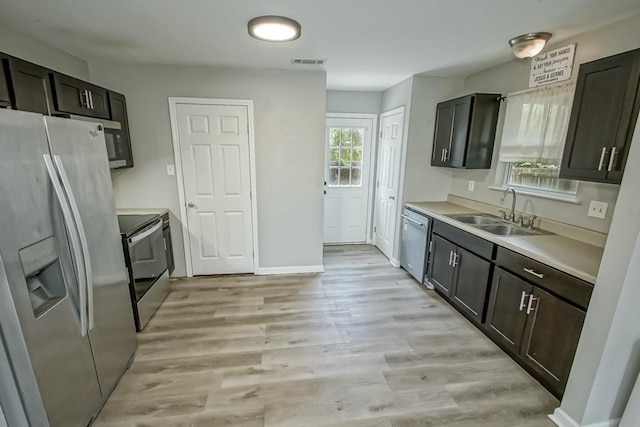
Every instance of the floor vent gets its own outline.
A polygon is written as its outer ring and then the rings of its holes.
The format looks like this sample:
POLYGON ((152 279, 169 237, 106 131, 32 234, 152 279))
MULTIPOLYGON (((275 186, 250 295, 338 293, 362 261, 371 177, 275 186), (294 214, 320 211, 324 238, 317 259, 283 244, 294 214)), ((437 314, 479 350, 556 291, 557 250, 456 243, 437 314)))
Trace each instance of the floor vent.
POLYGON ((302 65, 323 65, 326 63, 326 59, 318 59, 298 58, 293 58, 292 61, 293 64, 302 65))

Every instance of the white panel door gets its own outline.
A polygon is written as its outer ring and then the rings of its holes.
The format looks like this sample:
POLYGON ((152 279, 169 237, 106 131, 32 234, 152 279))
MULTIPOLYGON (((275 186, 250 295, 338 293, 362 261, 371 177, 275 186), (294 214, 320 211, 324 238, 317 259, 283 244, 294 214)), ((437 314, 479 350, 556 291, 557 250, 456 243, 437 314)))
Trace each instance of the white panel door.
POLYGON ((177 104, 176 113, 180 146, 189 236, 189 244, 193 275, 244 273, 254 272, 250 183, 250 165, 248 123, 248 108, 244 106, 177 104))
POLYGON ((370 166, 372 146, 372 136, 373 120, 360 118, 333 118, 327 117, 325 161, 324 243, 330 244, 345 243, 363 243, 367 240, 370 181, 370 166))
POLYGON ((393 259, 393 252, 398 220, 398 205, 402 142, 403 134, 404 110, 389 115, 383 114, 380 120, 381 137, 379 143, 377 173, 377 185, 375 209, 375 230, 374 234, 375 244, 388 258, 393 259))

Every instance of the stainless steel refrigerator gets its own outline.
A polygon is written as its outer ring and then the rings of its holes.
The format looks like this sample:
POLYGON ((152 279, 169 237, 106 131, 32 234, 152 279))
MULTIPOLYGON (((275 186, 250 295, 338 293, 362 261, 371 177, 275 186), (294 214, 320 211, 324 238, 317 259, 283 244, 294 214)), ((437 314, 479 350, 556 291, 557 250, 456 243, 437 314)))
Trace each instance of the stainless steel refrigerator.
POLYGON ((31 426, 87 426, 98 412, 131 362, 137 345, 124 260, 114 203, 104 133, 100 124, 0 109, 0 269, 0 348, 9 367, 1 372, 0 397, 7 420, 18 419, 20 408, 31 426), (14 384, 18 395, 8 396, 4 382, 14 384), (4 403, 13 399, 14 403, 8 409, 4 403))

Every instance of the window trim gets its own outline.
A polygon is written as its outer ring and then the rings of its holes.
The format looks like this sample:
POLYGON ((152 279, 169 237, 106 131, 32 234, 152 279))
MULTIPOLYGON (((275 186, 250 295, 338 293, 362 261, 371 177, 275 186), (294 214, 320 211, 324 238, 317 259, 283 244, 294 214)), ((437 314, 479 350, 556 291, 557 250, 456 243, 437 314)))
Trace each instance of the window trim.
POLYGON ((558 201, 578 205, 582 205, 583 203, 581 199, 579 199, 577 194, 561 193, 542 190, 529 187, 523 187, 515 185, 496 184, 496 185, 486 187, 490 190, 499 191, 505 191, 507 188, 512 187, 518 192, 516 193, 538 198, 558 201))

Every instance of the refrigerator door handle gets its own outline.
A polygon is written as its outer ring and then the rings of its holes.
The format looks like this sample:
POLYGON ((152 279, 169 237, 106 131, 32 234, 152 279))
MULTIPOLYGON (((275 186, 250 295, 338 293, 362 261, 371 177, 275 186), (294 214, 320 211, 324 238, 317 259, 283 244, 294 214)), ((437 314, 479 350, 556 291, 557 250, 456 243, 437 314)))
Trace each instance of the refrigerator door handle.
POLYGON ((62 211, 64 221, 68 230, 76 266, 78 270, 79 304, 79 309, 82 337, 86 336, 88 332, 87 325, 87 312, 86 307, 87 293, 85 264, 82 260, 83 258, 77 230, 61 183, 55 170, 53 162, 49 153, 43 155, 46 168, 62 211))
POLYGON ((93 287, 91 263, 86 234, 79 211, 78 206, 71 188, 70 182, 66 173, 62 159, 59 155, 54 155, 53 158, 69 201, 70 208, 77 227, 80 242, 80 246, 82 250, 82 258, 84 262, 86 278, 85 282, 87 297, 88 321, 88 331, 94 329, 94 308, 93 287))

